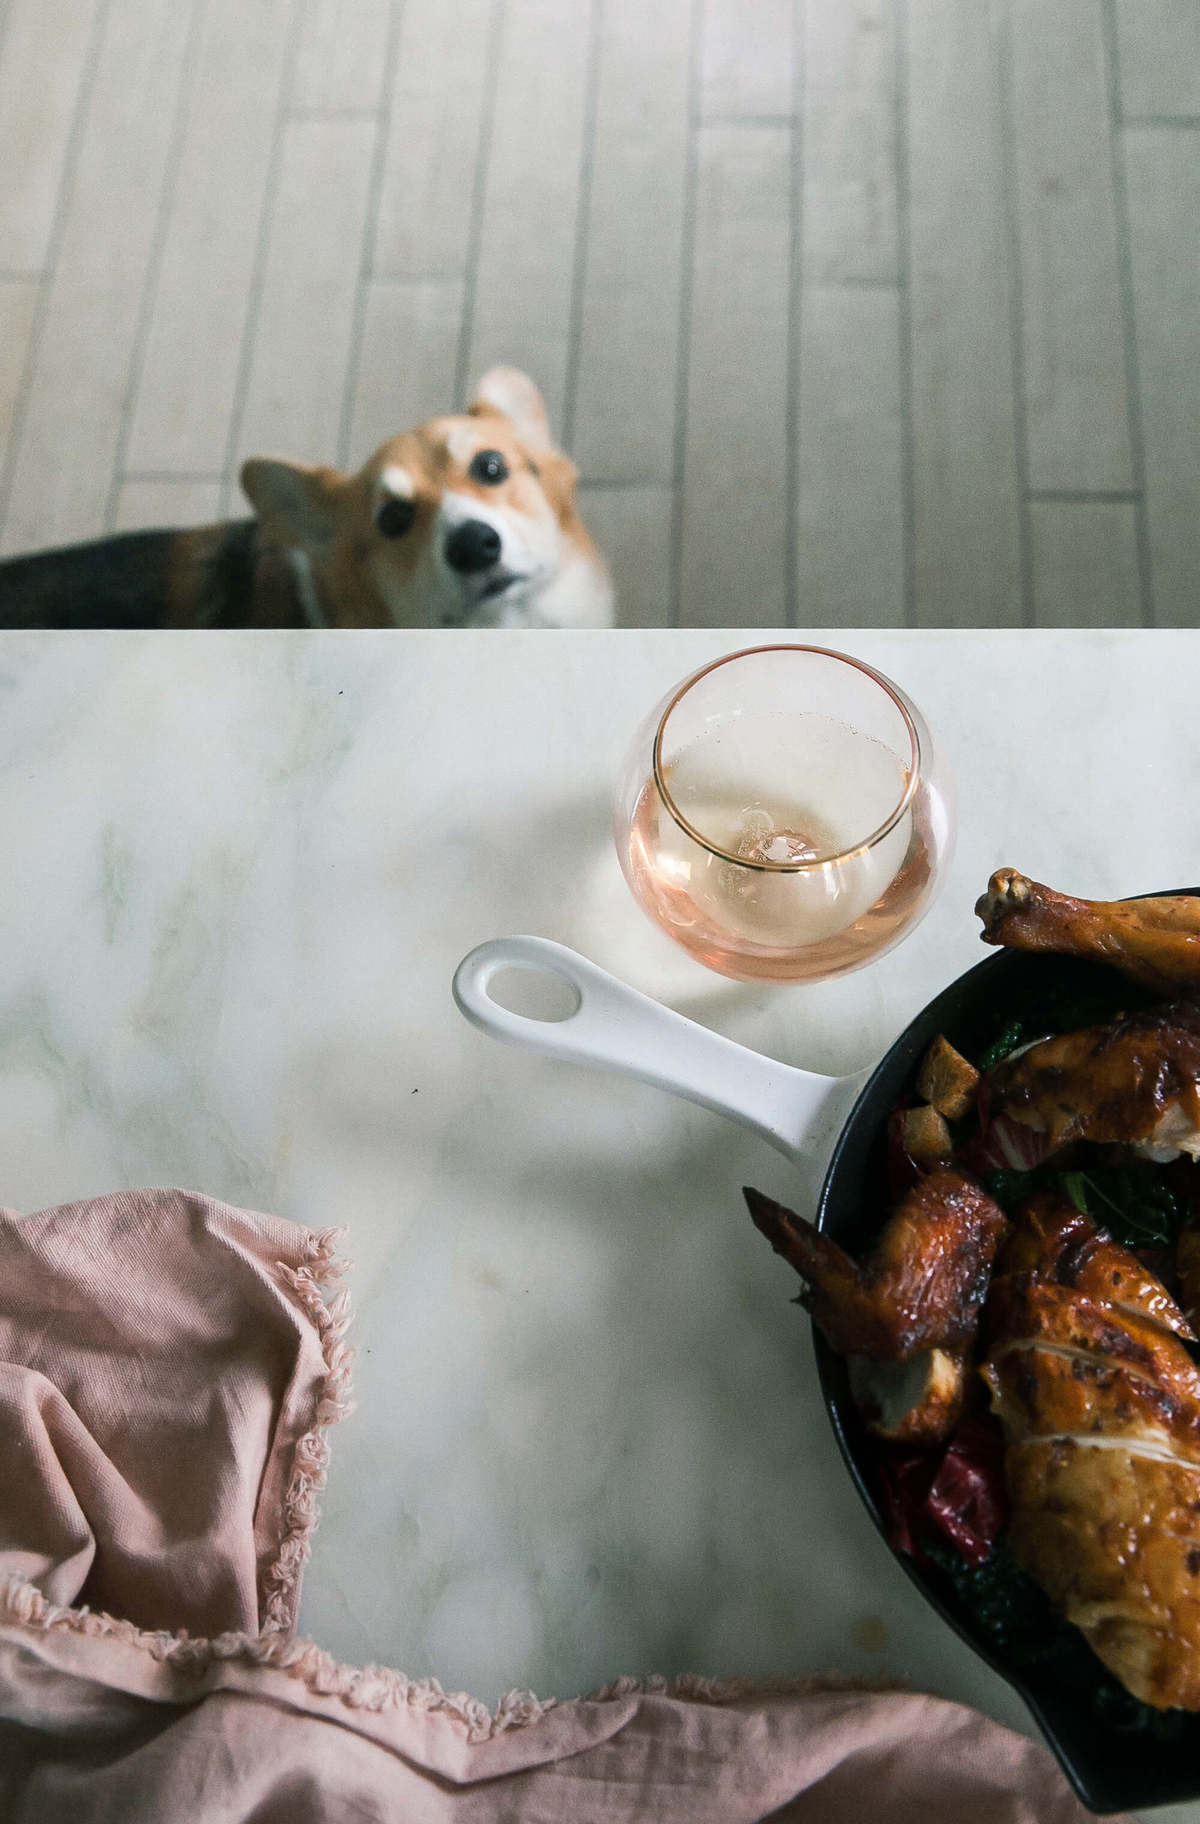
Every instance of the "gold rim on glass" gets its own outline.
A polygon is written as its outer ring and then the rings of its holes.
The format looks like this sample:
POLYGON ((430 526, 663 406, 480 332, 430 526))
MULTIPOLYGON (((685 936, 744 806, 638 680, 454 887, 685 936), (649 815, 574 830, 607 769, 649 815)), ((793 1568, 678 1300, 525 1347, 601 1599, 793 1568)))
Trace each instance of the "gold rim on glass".
POLYGON ((652 769, 656 789, 673 820, 691 839, 713 856, 739 867, 774 873, 795 873, 842 864, 869 851, 893 829, 910 806, 920 781, 921 753, 919 733, 911 711, 896 687, 870 666, 846 654, 829 649, 797 643, 781 643, 745 649, 720 657, 689 677, 672 696, 659 720, 653 746, 652 769), (880 826, 858 844, 833 855, 808 861, 757 860, 733 854, 708 839, 686 819, 667 787, 662 759, 662 749, 667 720, 690 689, 717 668, 744 658, 771 652, 806 653, 830 658, 858 669, 882 688, 898 709, 910 737, 911 759, 906 787, 895 809, 880 826))

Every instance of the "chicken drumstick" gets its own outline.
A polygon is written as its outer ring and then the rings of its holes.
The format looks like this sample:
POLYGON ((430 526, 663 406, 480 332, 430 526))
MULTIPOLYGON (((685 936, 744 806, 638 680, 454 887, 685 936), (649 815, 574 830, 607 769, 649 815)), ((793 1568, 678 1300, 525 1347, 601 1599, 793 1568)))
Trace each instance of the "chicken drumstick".
POLYGON ((975 909, 983 924, 983 942, 1014 949, 1073 955, 1109 963, 1154 992, 1167 993, 1200 987, 1200 898, 1167 897, 1115 902, 1097 902, 1067 897, 1007 867, 993 874, 975 909))

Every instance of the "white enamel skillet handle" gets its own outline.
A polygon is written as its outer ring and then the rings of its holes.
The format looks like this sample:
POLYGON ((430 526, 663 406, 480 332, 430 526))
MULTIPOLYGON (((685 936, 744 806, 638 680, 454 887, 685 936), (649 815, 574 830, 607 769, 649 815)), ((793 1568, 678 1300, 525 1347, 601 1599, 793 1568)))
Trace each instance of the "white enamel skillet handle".
POLYGON ((546 939, 520 936, 490 940, 468 953, 453 977, 454 1000, 467 1019, 494 1038, 560 1059, 596 1065, 665 1089, 749 1127, 794 1161, 826 1155, 870 1071, 839 1079, 813 1074, 764 1057, 689 1020, 625 984, 570 949, 546 939), (560 1019, 541 1019, 512 1012, 492 999, 487 989, 498 972, 509 969, 547 973, 568 983, 578 996, 575 1011, 560 1019))

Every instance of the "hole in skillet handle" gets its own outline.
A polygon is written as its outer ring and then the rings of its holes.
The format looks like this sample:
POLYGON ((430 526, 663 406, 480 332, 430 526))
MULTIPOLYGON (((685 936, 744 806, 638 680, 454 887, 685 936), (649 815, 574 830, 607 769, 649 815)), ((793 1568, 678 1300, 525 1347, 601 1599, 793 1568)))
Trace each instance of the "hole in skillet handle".
POLYGON ((572 1018, 579 1010, 582 1000, 579 988, 565 976, 546 966, 535 967, 511 964, 496 970, 487 980, 487 997, 509 1012, 543 1023, 558 1023, 572 1018))
MULTIPOLYGON (((908 1092, 925 1049, 940 1032, 969 1057, 984 1048, 1009 1019, 1037 1011, 1049 994, 1104 998, 1115 1012, 1149 998, 1106 966, 1052 956, 1001 952, 992 954, 943 990, 908 1026, 885 1055, 863 1089, 836 1143, 820 1196, 817 1225, 851 1253, 862 1252, 877 1231, 886 1206, 886 1120, 893 1106, 908 1092)), ((984 1631, 978 1618, 959 1599, 947 1574, 892 1551, 905 1573, 947 1624, 1023 1697, 1078 1797, 1096 1814, 1139 1809, 1200 1799, 1200 1717, 1171 1711, 1162 1733, 1123 1731, 1099 1714, 1102 1689, 1117 1682, 1095 1660, 1095 1688, 1066 1682, 1055 1659, 1043 1665, 1020 1663, 984 1631)), ((845 1363, 814 1328, 813 1339, 823 1397, 838 1446, 867 1511, 887 1543, 876 1478, 878 1447, 862 1425, 851 1397, 845 1363)), ((1153 897, 1200 895, 1200 888, 1179 888, 1153 897)))

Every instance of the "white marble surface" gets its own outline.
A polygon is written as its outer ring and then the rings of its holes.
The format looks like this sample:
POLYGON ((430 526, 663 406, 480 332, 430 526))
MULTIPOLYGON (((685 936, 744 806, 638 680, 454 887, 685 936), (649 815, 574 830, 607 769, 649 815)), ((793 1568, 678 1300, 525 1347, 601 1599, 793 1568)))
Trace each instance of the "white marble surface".
MULTIPOLYGON (((448 993, 454 964, 482 938, 524 930, 560 939, 714 1028, 791 1062, 838 1074, 872 1061, 931 993, 981 955, 971 906, 993 866, 1007 862, 1082 894, 1119 894, 1200 881, 1200 634, 841 632, 832 641, 903 682, 940 734, 959 782, 961 839, 942 900, 907 944, 864 973, 812 988, 750 989, 707 974, 652 929, 627 895, 609 842, 609 789, 628 734, 656 696, 692 667, 741 643, 736 632, 595 634, 3 635, 0 648, 0 1159, 4 1202, 25 1210, 121 1186, 173 1182, 318 1225, 346 1223, 356 1308, 358 1412, 340 1428, 304 1605, 303 1626, 340 1657, 431 1673, 490 1700, 512 1684, 566 1697, 624 1671, 897 1673, 1029 1730, 1021 1703, 929 1614, 873 1534, 829 1438, 789 1275, 747 1224, 737 1189, 745 1180, 804 1205, 805 1176, 740 1129, 652 1090, 502 1049, 464 1024, 448 993)), ((1155 1816, 1200 1822, 1200 1805, 1155 1816)))

